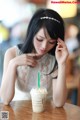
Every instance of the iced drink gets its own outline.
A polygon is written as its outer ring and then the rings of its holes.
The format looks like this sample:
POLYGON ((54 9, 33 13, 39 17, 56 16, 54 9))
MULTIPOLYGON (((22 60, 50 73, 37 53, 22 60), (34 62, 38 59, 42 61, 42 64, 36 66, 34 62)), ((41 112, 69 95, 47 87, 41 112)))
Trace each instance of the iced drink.
POLYGON ((34 88, 30 91, 32 102, 32 106, 33 112, 39 113, 44 111, 45 107, 46 98, 47 96, 47 90, 44 88, 34 88))

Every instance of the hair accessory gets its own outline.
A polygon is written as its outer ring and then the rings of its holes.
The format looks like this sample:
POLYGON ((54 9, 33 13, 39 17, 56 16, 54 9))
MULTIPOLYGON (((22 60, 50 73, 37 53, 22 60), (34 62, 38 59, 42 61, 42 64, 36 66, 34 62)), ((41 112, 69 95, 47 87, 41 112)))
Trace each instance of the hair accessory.
POLYGON ((53 20, 59 23, 60 23, 60 21, 54 18, 50 17, 45 16, 47 17, 42 17, 39 19, 48 19, 53 20))

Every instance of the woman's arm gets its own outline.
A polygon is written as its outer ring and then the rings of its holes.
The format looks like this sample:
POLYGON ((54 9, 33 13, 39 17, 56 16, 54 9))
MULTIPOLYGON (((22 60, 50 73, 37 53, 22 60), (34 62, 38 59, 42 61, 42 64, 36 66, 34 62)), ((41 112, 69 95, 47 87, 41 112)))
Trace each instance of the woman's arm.
POLYGON ((58 66, 58 75, 57 79, 53 79, 53 101, 56 107, 60 107, 64 105, 65 102, 67 97, 67 93, 66 80, 66 65, 60 65, 62 66, 58 66))
POLYGON ((66 68, 67 70, 66 65, 67 60, 68 54, 69 56, 68 50, 64 42, 59 38, 58 39, 58 43, 57 44, 59 45, 57 45, 55 53, 57 62, 58 64, 58 75, 57 80, 53 80, 53 98, 54 104, 58 107, 59 107, 63 106, 66 100, 67 94, 66 79, 66 68))
POLYGON ((4 68, 2 80, 1 89, 1 98, 3 101, 3 103, 7 105, 12 99, 14 97, 15 87, 16 73, 16 66, 13 62, 14 57, 16 56, 15 47, 8 49, 5 54, 4 61, 4 68))

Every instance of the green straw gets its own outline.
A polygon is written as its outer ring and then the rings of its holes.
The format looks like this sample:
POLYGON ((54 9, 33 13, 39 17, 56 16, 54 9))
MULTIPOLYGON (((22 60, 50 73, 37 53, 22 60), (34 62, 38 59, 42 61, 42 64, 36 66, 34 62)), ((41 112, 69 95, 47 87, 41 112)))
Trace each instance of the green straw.
POLYGON ((40 72, 38 70, 38 88, 40 88, 40 72))

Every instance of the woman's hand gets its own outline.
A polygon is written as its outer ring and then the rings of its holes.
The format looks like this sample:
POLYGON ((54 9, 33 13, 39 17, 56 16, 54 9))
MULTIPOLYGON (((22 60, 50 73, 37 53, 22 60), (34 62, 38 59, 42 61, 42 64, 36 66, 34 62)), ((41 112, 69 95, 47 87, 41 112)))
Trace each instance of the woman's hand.
POLYGON ((57 41, 58 41, 57 45, 58 44, 56 48, 56 49, 55 53, 58 64, 58 65, 65 64, 68 56, 69 55, 67 47, 65 43, 64 44, 64 40, 63 42, 59 37, 57 41))
POLYGON ((23 54, 19 56, 16 57, 9 62, 13 62, 11 63, 15 64, 16 68, 18 66, 27 65, 33 67, 34 67, 38 64, 37 63, 36 59, 39 57, 40 57, 40 55, 35 53, 32 53, 28 54, 23 54))

